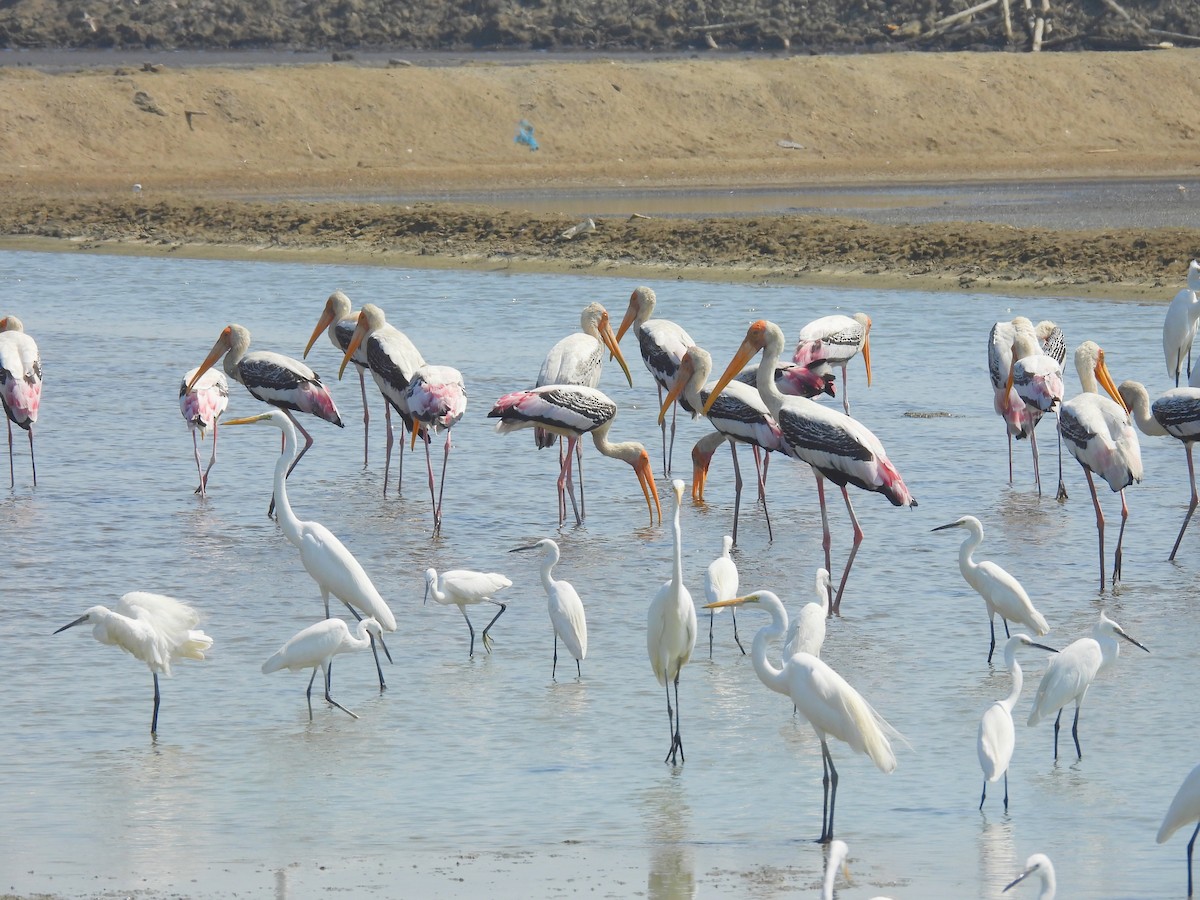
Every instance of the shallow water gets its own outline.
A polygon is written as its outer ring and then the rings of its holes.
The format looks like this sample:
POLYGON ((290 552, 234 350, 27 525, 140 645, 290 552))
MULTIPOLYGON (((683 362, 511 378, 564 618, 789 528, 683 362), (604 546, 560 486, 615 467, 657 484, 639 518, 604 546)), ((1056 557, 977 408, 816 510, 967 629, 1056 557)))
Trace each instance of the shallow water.
MULTIPOLYGON (((588 517, 584 527, 556 528, 554 452, 535 452, 528 434, 498 436, 484 415, 497 395, 531 384, 546 348, 577 325, 581 306, 600 299, 618 322, 634 282, 614 279, 13 253, 0 255, 3 311, 18 314, 41 345, 47 386, 36 436, 40 484, 31 488, 25 436, 17 435, 16 487, 0 501, 7 611, 0 621, 0 753, 5 813, 0 820, 0 891, 73 895, 142 890, 153 894, 313 896, 335 890, 428 896, 815 896, 823 867, 819 744, 785 699, 766 690, 733 642, 729 615, 719 617, 711 662, 706 625, 680 685, 686 765, 670 768, 664 698, 645 657, 645 609, 671 567, 669 484, 656 469, 668 523, 650 526, 632 471, 587 449, 588 517), (402 496, 381 497, 382 408, 372 387, 371 465, 363 471, 361 406, 353 372, 334 384, 338 358, 323 337, 309 357, 332 385, 347 428, 312 422, 316 443, 288 484, 297 513, 328 525, 358 555, 400 620, 382 697, 366 653, 339 660, 333 694, 362 719, 317 704, 309 722, 302 674, 260 674, 261 661, 321 613, 320 595, 265 510, 279 438, 265 428, 222 429, 207 501, 196 497, 191 442, 175 405, 178 383, 231 320, 248 326, 257 346, 299 355, 331 289, 381 305, 431 360, 463 370, 471 401, 454 432, 442 535, 433 537, 423 459, 408 455, 402 496), (158 738, 148 737, 152 682, 143 665, 77 630, 51 635, 86 609, 136 588, 172 594, 197 604, 216 643, 210 660, 180 663, 163 685, 158 738), (468 659, 466 630, 457 609, 421 603, 427 565, 504 571, 513 580, 491 653, 468 659), (535 559, 507 551, 547 535, 563 545, 559 576, 574 582, 588 608, 590 645, 581 681, 563 663, 550 679, 552 637, 535 559)), ((661 281, 659 314, 682 322, 723 368, 753 318, 778 320, 790 336, 818 314, 865 309, 873 316, 873 387, 855 359, 848 378, 853 411, 880 437, 921 505, 908 511, 855 491, 865 539, 823 654, 909 741, 890 777, 836 741, 830 745, 841 776, 836 830, 850 845, 855 880, 838 897, 996 897, 1034 851, 1055 859, 1062 895, 1083 898, 1182 896, 1186 834, 1158 847, 1153 834, 1175 790, 1197 759, 1197 533, 1188 534, 1176 565, 1165 561, 1187 501, 1186 466, 1176 441, 1142 439, 1147 481, 1131 489, 1122 586, 1099 594, 1095 518, 1078 464, 1064 460, 1070 502, 1055 503, 1053 423, 1041 426, 1046 497, 1033 490, 1028 447, 1016 447, 1016 485, 1009 487, 1002 426, 992 409, 983 348, 991 322, 1017 314, 1059 321, 1073 346, 1088 336, 1106 348, 1113 373, 1164 391, 1160 305, 661 281), (1085 758, 1052 760, 1052 727, 1023 725, 1045 659, 1027 651, 1007 816, 995 784, 981 813, 974 734, 985 707, 1008 692, 1008 674, 987 665, 987 615, 957 571, 958 536, 929 530, 970 511, 986 524, 982 554, 1018 573, 1052 626, 1052 647, 1085 635, 1102 609, 1153 651, 1129 648, 1089 694, 1080 725, 1085 758)), ((821 560, 820 525, 810 473, 781 459, 771 466, 768 493, 776 540, 747 501, 736 553, 743 589, 771 588, 797 609, 821 560)), ((684 569, 693 597, 732 520, 732 471, 724 452, 714 459, 705 505, 683 507, 684 569)), ((609 363, 601 385, 622 407, 612 437, 642 440, 658 460, 655 392, 630 340, 632 390, 609 363)), ((674 456, 677 476, 690 478, 689 449, 708 425, 681 420, 674 456)), ((831 495, 835 578, 850 543, 845 509, 831 495)), ((261 406, 235 385, 228 416, 256 413, 261 406)), ((1110 559, 1120 503, 1106 491, 1110 559)), ((763 614, 738 616, 747 646, 763 614)))

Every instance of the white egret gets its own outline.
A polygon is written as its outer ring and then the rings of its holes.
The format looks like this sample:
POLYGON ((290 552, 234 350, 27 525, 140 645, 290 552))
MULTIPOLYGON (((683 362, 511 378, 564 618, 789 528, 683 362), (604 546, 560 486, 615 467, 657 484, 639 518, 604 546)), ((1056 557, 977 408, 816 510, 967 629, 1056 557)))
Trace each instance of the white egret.
MULTIPOLYGON (((833 900, 834 894, 834 885, 839 868, 847 883, 852 883, 851 875, 848 864, 848 858, 849 850, 847 844, 839 839, 835 839, 829 843, 825 875, 822 890, 821 900, 833 900)), ((871 900, 889 900, 889 898, 877 896, 871 900)))
POLYGON ((975 562, 972 554, 982 543, 984 532, 982 524, 975 516, 966 515, 955 521, 931 530, 938 531, 956 527, 968 529, 968 535, 960 545, 959 564, 962 575, 969 585, 984 599, 989 616, 991 635, 988 658, 991 664, 996 642, 994 620, 996 614, 1000 613, 1008 637, 1008 622, 1024 625, 1039 636, 1047 634, 1050 629, 1045 617, 1035 609, 1026 591, 1017 579, 1006 570, 990 560, 975 562))
POLYGON ((1011 692, 1004 698, 996 701, 986 710, 980 721, 977 739, 977 752, 984 778, 983 789, 979 808, 982 809, 986 796, 987 783, 1004 778, 1004 808, 1007 812, 1009 804, 1007 771, 1015 748, 1015 730, 1012 715, 1012 711, 1021 693, 1023 685, 1023 674, 1016 657, 1016 650, 1022 646, 1034 647, 1057 653, 1054 648, 1035 642, 1025 634, 1017 634, 1009 638, 1004 647, 1004 658, 1011 677, 1011 692))
POLYGON ((653 672, 658 680, 666 689, 668 719, 671 732, 671 745, 664 762, 685 762, 680 731, 678 688, 681 669, 689 660, 694 648, 697 629, 697 617, 690 593, 683 582, 682 547, 680 516, 685 485, 681 479, 675 479, 672 483, 676 501, 674 520, 674 548, 672 577, 659 588, 649 607, 647 627, 647 648, 653 672), (675 707, 671 703, 671 686, 673 682, 675 691, 675 707))
MULTIPOLYGON (((279 429, 283 436, 284 448, 275 465, 274 480, 274 494, 278 502, 279 523, 286 539, 298 549, 303 566, 317 584, 322 596, 326 618, 330 617, 329 598, 331 594, 342 602, 356 618, 373 617, 385 632, 395 632, 397 625, 395 617, 356 558, 331 531, 319 522, 299 519, 290 505, 286 490, 286 475, 296 453, 297 435, 291 421, 282 411, 273 409, 259 415, 225 421, 226 425, 264 424, 279 429)), ((377 651, 372 645, 381 691, 386 687, 377 651)), ((381 637, 379 642, 391 662, 390 653, 381 637)))
POLYGON ((424 603, 431 595, 440 604, 458 606, 468 626, 470 634, 469 656, 473 657, 475 631, 466 611, 466 606, 485 602, 494 604, 500 608, 482 632, 482 642, 486 651, 490 654, 492 641, 488 632, 507 608, 507 604, 494 599, 491 595, 512 585, 511 580, 498 573, 488 573, 470 570, 448 570, 438 575, 437 570, 431 567, 425 571, 426 589, 424 603))
POLYGON ((820 740, 823 766, 823 811, 822 832, 817 842, 827 843, 833 840, 835 803, 839 778, 828 747, 827 736, 831 735, 846 743, 855 751, 867 755, 883 773, 890 773, 896 769, 896 760, 889 738, 900 736, 841 675, 819 658, 807 653, 796 653, 784 661, 781 669, 767 659, 767 643, 784 637, 788 627, 788 617, 782 601, 771 591, 761 590, 716 605, 733 606, 749 603, 758 604, 772 616, 772 622, 759 630, 752 645, 753 664, 759 679, 769 688, 790 697, 798 712, 808 720, 820 740))
POLYGON ((1174 386, 1179 388, 1181 374, 1185 369, 1189 380, 1192 374, 1191 353, 1200 314, 1200 261, 1193 259, 1188 266, 1186 287, 1180 290, 1172 300, 1165 315, 1163 327, 1163 347, 1168 377, 1174 376, 1174 386))
POLYGON ((227 407, 229 392, 227 379, 223 372, 211 369, 198 379, 190 390, 186 387, 198 370, 194 369, 184 375, 180 384, 179 401, 181 412, 193 436, 194 454, 200 483, 194 492, 206 496, 207 479, 215 461, 217 446, 218 420, 227 407), (202 440, 210 427, 212 431, 212 448, 208 466, 202 470, 199 451, 197 433, 202 440))
POLYGON ((1103 349, 1088 340, 1077 348, 1074 358, 1083 392, 1060 405, 1059 429, 1069 451, 1084 469, 1095 509, 1100 559, 1100 590, 1105 587, 1104 540, 1104 519, 1093 477, 1093 472, 1103 478, 1113 491, 1120 493, 1122 517, 1114 558, 1112 579, 1114 583, 1120 579, 1123 535, 1128 514, 1123 488, 1142 480, 1143 470, 1137 434, 1129 418, 1128 411, 1107 368, 1103 349), (1098 394, 1098 382, 1113 399, 1098 394))
POLYGON ((552 679, 556 672, 558 642, 560 638, 577 663, 577 677, 581 677, 580 663, 587 655, 587 627, 584 606, 575 588, 567 581, 554 578, 552 572, 561 555, 558 543, 551 539, 543 539, 531 545, 514 548, 510 553, 542 549, 541 580, 548 599, 548 611, 555 637, 552 667, 552 679))
POLYGON ((42 388, 42 371, 40 355, 36 342, 24 332, 23 324, 16 316, 0 317, 0 402, 3 406, 7 419, 10 466, 10 486, 15 486, 12 424, 16 425, 27 432, 30 448, 33 485, 36 486, 36 463, 33 444, 33 425, 37 422, 42 388))
POLYGON ((1156 843, 1163 844, 1181 827, 1194 822, 1198 822, 1187 845, 1188 888, 1186 893, 1189 898, 1193 896, 1192 862, 1194 847, 1200 827, 1200 765, 1197 765, 1188 775, 1178 790, 1170 805, 1157 834, 1156 843))
POLYGON ((860 312, 852 316, 838 315, 825 316, 810 322, 801 329, 793 359, 798 364, 807 366, 819 357, 830 365, 838 365, 841 369, 844 412, 849 416, 847 365, 850 359, 861 352, 866 368, 867 386, 871 386, 871 369, 869 336, 873 322, 867 314, 860 312))
POLYGON ((819 657, 825 637, 831 594, 831 579, 828 570, 818 567, 815 578, 815 594, 817 601, 804 604, 797 615, 791 621, 784 641, 783 659, 787 661, 794 653, 803 652, 819 657))
POLYGON ((330 694, 330 669, 333 655, 373 646, 373 637, 382 640, 380 624, 371 616, 359 620, 354 634, 342 619, 327 618, 303 629, 287 641, 279 650, 262 664, 262 673, 267 674, 286 668, 291 671, 311 668, 312 672, 306 693, 311 722, 313 716, 311 698, 311 689, 319 668, 324 674, 325 697, 326 701, 357 719, 358 715, 332 698, 330 694))
POLYGON ((75 620, 56 630, 55 634, 81 624, 91 624, 93 637, 101 643, 116 646, 147 664, 153 676, 154 700, 150 733, 156 735, 160 702, 159 673, 170 677, 172 662, 181 659, 203 660, 214 640, 197 627, 201 618, 192 606, 165 595, 137 591, 124 594, 113 610, 101 605, 91 607, 75 620))
POLYGON ((1057 712, 1054 728, 1054 758, 1058 759, 1058 739, 1062 709, 1073 700, 1075 707, 1072 733, 1078 757, 1082 758, 1077 729, 1081 705, 1091 684, 1099 673, 1110 667, 1120 654, 1117 636, 1148 652, 1147 648, 1130 636, 1114 621, 1102 612, 1091 636, 1074 641, 1052 658, 1040 681, 1027 724, 1033 726, 1049 715, 1057 712))
MULTIPOLYGON (((733 538, 730 534, 722 537, 722 553, 710 563, 705 572, 703 589, 706 600, 709 604, 734 598, 738 593, 738 570, 730 554, 733 544, 733 538)), ((731 610, 733 618, 734 638, 740 650, 746 654, 738 633, 735 610, 731 610)), ((709 650, 712 658, 713 632, 713 619, 717 609, 710 609, 709 650)))
POLYGON ((1050 859, 1045 854, 1034 854, 1027 859, 1024 871, 1004 888, 1004 893, 1031 875, 1037 875, 1041 883, 1041 889, 1039 895, 1039 900, 1054 900, 1056 893, 1056 882, 1055 871, 1050 859))
POLYGON ((1139 429, 1148 436, 1172 436, 1182 443, 1186 453, 1191 491, 1188 509, 1168 559, 1174 559, 1200 498, 1197 492, 1193 459, 1193 445, 1200 437, 1200 387, 1181 387, 1167 391, 1151 404, 1145 386, 1135 381, 1125 381, 1117 388, 1121 398, 1130 410, 1139 429))

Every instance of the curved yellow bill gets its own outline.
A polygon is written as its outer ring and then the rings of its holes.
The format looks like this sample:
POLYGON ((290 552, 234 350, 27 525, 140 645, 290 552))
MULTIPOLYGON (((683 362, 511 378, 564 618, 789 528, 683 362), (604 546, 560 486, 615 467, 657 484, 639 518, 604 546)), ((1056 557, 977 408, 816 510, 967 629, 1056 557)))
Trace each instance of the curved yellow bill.
POLYGON ((704 502, 704 494, 711 458, 693 448, 693 470, 691 494, 693 502, 704 502))
POLYGON ((701 608, 708 609, 712 609, 725 607, 739 605, 749 602, 755 602, 759 599, 757 594, 751 594, 726 600, 706 604, 701 608))
POLYGON ((651 524, 654 524, 656 510, 659 524, 662 520, 662 512, 657 490, 649 460, 648 454, 643 450, 638 462, 633 465, 645 497, 650 515, 651 524))
POLYGON ((338 370, 338 378, 341 379, 344 373, 345 368, 359 347, 368 330, 368 326, 366 318, 364 314, 360 312, 358 319, 358 323, 356 327, 338 370))
POLYGON ((676 374, 674 384, 668 392, 658 414, 658 423, 660 427, 664 425, 666 412, 670 407, 681 395, 685 387, 690 381, 694 373, 694 364, 690 354, 683 356, 676 374))
MULTIPOLYGON (((752 341, 751 335, 748 334, 724 372, 717 381, 702 409, 702 414, 707 415, 723 389, 744 369, 747 364, 762 348, 758 343, 752 341)), ((751 326, 751 331, 754 332, 755 326, 751 326)))
POLYGON ((420 423, 414 420, 412 427, 410 430, 410 451, 414 449, 417 438, 423 427, 420 423))
POLYGON ((271 413, 262 413, 252 416, 223 420, 220 423, 222 427, 229 425, 242 425, 255 423, 269 417, 271 413))
POLYGON ((332 308, 332 304, 328 300, 325 308, 305 347, 302 358, 306 358, 312 347, 322 332, 324 332, 333 321, 335 314, 332 308))
POLYGON ((861 352, 865 363, 867 384, 870 388, 872 381, 872 376, 870 354, 870 333, 869 328, 865 336, 861 352))
POLYGON ((631 295, 629 304, 616 334, 615 340, 619 342, 623 337, 626 332, 636 319, 638 311, 637 293, 635 290, 631 295))
POLYGON ((607 312, 606 311, 599 322, 599 331, 601 339, 610 352, 610 359, 615 359, 621 368, 631 388, 633 384, 630 370, 619 348, 619 339, 613 334, 607 312))
POLYGON ((222 331, 216 342, 208 355, 186 387, 185 391, 190 391, 204 373, 214 365, 229 349, 230 328, 226 326, 222 331))
POLYGON ((1115 402, 1117 402, 1128 414, 1129 408, 1121 396, 1105 362, 1104 351, 1100 350, 1095 368, 1096 379, 1115 402))

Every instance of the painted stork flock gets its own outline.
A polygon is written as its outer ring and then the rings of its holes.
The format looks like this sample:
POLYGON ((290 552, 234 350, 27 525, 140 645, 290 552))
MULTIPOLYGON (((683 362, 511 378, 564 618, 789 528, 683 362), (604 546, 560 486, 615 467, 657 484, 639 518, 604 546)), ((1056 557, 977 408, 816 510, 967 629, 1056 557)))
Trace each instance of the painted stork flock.
MULTIPOLYGON (((827 315, 801 327, 789 360, 783 327, 756 320, 714 382, 713 358, 676 322, 654 317, 656 292, 638 286, 615 334, 604 306, 592 302, 580 313, 579 328, 549 349, 534 386, 503 393, 486 412, 500 434, 530 428, 537 448, 559 447, 558 525, 584 522, 583 438, 589 435, 600 454, 633 467, 653 525, 663 514, 649 453, 641 442, 610 438, 619 407, 599 387, 605 354, 616 360, 631 388, 635 384, 619 342, 631 328, 658 393, 662 473, 671 478, 677 408, 714 426, 692 449, 691 498, 703 501, 708 469, 720 445, 729 444, 735 473, 734 517, 721 554, 708 569, 701 608, 711 615, 723 609, 760 608, 772 618, 753 639, 753 667, 766 686, 787 695, 818 734, 825 773, 825 804, 819 841, 832 842, 838 780, 827 738, 836 737, 889 773, 897 766, 891 743, 901 736, 820 656, 826 617, 840 614, 849 575, 863 538, 849 488, 880 494, 894 506, 916 507, 917 501, 876 435, 850 412, 847 365, 860 354, 871 385, 870 316, 827 315), (765 497, 771 452, 807 465, 814 474, 825 563, 816 576, 816 599, 790 621, 780 598, 766 589, 740 594, 730 548, 736 544, 743 485, 738 459, 739 444, 752 447, 757 500, 773 540, 765 497), (852 544, 835 580, 825 481, 840 490, 852 528, 852 544), (781 666, 769 658, 769 644, 787 639, 781 666), (841 391, 840 411, 825 401, 841 391)), ((1073 353, 1081 391, 1068 399, 1064 391, 1065 336, 1056 324, 1019 317, 995 323, 985 343, 995 411, 1004 421, 1012 482, 1012 439, 1029 440, 1039 494, 1041 486, 1036 430, 1043 416, 1055 415, 1059 450, 1057 498, 1063 502, 1062 445, 1084 470, 1096 518, 1100 589, 1121 579, 1122 544, 1129 513, 1124 490, 1143 479, 1138 434, 1174 437, 1184 445, 1191 485, 1190 503, 1170 555, 1174 559, 1198 502, 1192 448, 1200 436, 1200 368, 1191 366, 1191 349, 1200 315, 1200 262, 1191 262, 1186 288, 1171 302, 1162 331, 1167 370, 1175 385, 1155 400, 1139 382, 1114 383, 1102 348, 1084 340, 1073 353), (1105 520, 1097 479, 1122 499, 1110 577, 1105 554, 1105 520)), ((382 691, 386 686, 378 652, 397 620, 349 549, 321 523, 301 520, 288 502, 286 484, 314 440, 297 413, 344 427, 330 390, 305 362, 273 351, 253 350, 246 328, 228 323, 202 362, 182 377, 180 409, 193 438, 199 495, 206 496, 231 378, 270 409, 223 424, 264 424, 281 431, 270 510, 323 595, 325 618, 294 635, 262 669, 311 669, 308 698, 319 669, 328 703, 354 715, 330 696, 332 660, 338 652, 372 648, 382 691), (359 620, 354 630, 330 614, 331 594, 359 620), (206 466, 198 444, 211 431, 214 444, 206 466)), ((452 366, 428 364, 411 340, 369 302, 355 313, 347 295, 331 293, 304 349, 305 358, 323 331, 341 356, 338 377, 354 362, 363 399, 364 465, 368 457, 368 373, 382 396, 388 432, 382 492, 387 495, 394 444, 392 413, 399 417, 398 491, 405 447, 424 443, 433 532, 439 533, 453 426, 467 413, 464 375, 452 366), (443 434, 441 473, 436 479, 431 444, 443 434)), ((1002 651, 1013 689, 988 710, 980 724, 979 753, 985 784, 1005 778, 1013 750, 1013 708, 1023 687, 1017 652, 1033 646, 1054 653, 1038 690, 1029 724, 1055 714, 1055 756, 1062 709, 1074 702, 1073 740, 1079 755, 1078 712, 1091 681, 1118 657, 1118 639, 1146 649, 1103 614, 1091 635, 1057 651, 1033 640, 1051 630, 1016 578, 992 562, 975 560, 984 527, 971 515, 939 527, 966 530, 958 561, 964 578, 985 600, 991 623, 989 663, 996 648, 995 617, 999 612, 1007 637, 1002 651), (1033 633, 1010 635, 1010 622, 1033 633)), ((694 651, 698 608, 684 582, 680 516, 687 484, 674 478, 674 564, 647 611, 647 649, 653 671, 665 691, 671 742, 665 762, 685 762, 679 714, 679 675, 694 651)), ((71 624, 93 622, 97 639, 118 644, 148 664, 155 675, 154 732, 158 717, 158 675, 172 658, 200 658, 212 639, 195 630, 195 612, 131 594, 114 612, 98 607, 71 624)), ((0 393, 9 424, 10 483, 15 484, 12 424, 28 433, 34 484, 33 429, 39 410, 42 370, 36 345, 15 316, 0 318, 0 393)), ((588 642, 583 604, 572 585, 552 576, 560 548, 549 538, 514 550, 542 551, 542 578, 555 637, 555 668, 560 638, 581 675, 588 642)), ((499 609, 481 632, 483 648, 491 652, 490 630, 506 609, 497 595, 512 583, 498 572, 427 571, 425 599, 459 607, 468 625, 472 655, 477 634, 465 607, 491 603, 499 609)), ((1200 766, 1186 781, 1159 832, 1159 840, 1200 817, 1200 766)))

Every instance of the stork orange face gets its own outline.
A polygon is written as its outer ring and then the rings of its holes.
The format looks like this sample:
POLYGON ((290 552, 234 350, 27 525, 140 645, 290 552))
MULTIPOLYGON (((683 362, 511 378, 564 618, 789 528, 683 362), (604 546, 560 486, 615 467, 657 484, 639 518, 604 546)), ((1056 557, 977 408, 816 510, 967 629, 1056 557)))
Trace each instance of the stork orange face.
POLYGON ((662 520, 661 504, 658 497, 657 490, 647 452, 643 448, 637 461, 633 465, 648 506, 651 521, 653 525, 656 510, 660 524, 662 520))
POLYGON ((629 368, 619 348, 619 338, 613 334, 608 314, 606 310, 599 320, 598 329, 601 340, 610 352, 610 358, 615 359, 621 367, 629 385, 633 385, 632 378, 629 368))
POLYGON ((1128 413, 1129 407, 1121 396, 1106 364, 1104 351, 1100 349, 1094 371, 1098 382, 1113 399, 1128 413))
POLYGON ((231 326, 225 326, 212 349, 193 377, 187 385, 185 390, 190 391, 202 375, 216 363, 230 348, 231 326))
POLYGON ((702 410, 703 414, 707 415, 720 393, 742 370, 753 357, 762 350, 765 343, 767 323, 764 319, 751 324, 746 336, 735 355, 717 382, 702 410))

